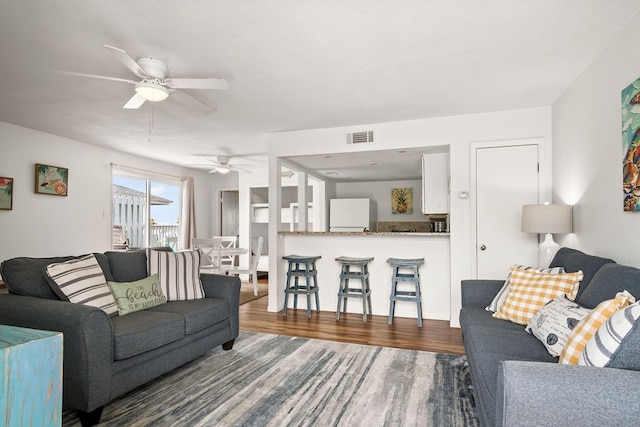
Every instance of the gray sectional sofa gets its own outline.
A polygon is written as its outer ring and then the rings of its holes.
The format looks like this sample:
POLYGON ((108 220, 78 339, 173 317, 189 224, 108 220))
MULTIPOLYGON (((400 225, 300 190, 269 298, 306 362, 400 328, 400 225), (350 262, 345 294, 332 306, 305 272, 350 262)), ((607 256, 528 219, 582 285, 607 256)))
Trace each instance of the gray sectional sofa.
MULTIPOLYGON (((239 308, 240 280, 236 277, 202 273, 201 280, 207 298, 194 300, 169 302, 149 309, 121 316, 110 317, 99 308, 61 301, 48 285, 43 268, 52 263, 63 262, 75 257, 43 258, 22 258, 5 260, 0 268, 3 280, 9 289, 9 294, 0 294, 0 324, 63 332, 64 345, 63 380, 63 407, 82 411, 82 425, 92 425, 99 421, 104 405, 119 396, 155 378, 200 356, 218 345, 230 350, 239 332, 239 308)), ((131 282, 147 277, 147 259, 145 250, 127 252, 94 253, 108 281, 131 282)))
MULTIPOLYGON (((551 356, 540 341, 526 332, 524 326, 494 318, 486 308, 503 284, 505 280, 463 280, 462 285, 462 305, 460 320, 479 419, 482 426, 640 426, 640 326, 636 325, 625 339, 616 356, 608 367, 602 368, 558 364, 558 358, 551 356)), ((571 248, 560 248, 550 266, 563 266, 567 272, 583 271, 584 275, 576 300, 582 307, 593 308, 602 301, 613 298, 617 292, 626 290, 640 300, 640 269, 616 264, 613 260, 585 254, 571 248)))

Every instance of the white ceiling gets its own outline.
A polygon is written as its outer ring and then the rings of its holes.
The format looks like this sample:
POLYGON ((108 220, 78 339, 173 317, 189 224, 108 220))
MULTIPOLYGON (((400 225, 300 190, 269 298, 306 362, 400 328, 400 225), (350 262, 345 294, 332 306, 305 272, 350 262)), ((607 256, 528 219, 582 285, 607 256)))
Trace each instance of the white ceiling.
POLYGON ((90 0, 3 0, 0 5, 0 121, 177 164, 202 163, 201 155, 231 154, 251 160, 267 152, 266 137, 269 132, 366 124, 551 105, 609 43, 640 8, 640 0, 321 0, 140 0, 118 1, 90 0), (51 73, 52 68, 131 79, 135 76, 112 56, 104 44, 122 48, 135 58, 145 56, 165 61, 173 77, 217 77, 226 79, 231 88, 226 91, 192 91, 188 93, 219 109, 209 116, 189 109, 171 98, 158 104, 145 103, 138 111, 121 109, 134 92, 131 84, 51 73), (149 142, 150 122, 154 131, 149 142))

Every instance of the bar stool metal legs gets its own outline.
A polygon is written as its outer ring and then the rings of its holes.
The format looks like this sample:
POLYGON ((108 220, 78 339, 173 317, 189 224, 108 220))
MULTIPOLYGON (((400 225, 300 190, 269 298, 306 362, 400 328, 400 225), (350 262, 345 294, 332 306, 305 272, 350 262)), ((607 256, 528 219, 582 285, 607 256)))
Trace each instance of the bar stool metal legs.
POLYGON ((297 299, 298 295, 306 295, 307 301, 307 316, 311 318, 311 294, 315 294, 316 311, 319 311, 319 301, 317 277, 316 260, 321 258, 321 256, 306 256, 290 255, 282 258, 288 261, 288 268, 285 289, 285 299, 284 303, 283 314, 287 315, 287 310, 289 295, 294 295, 294 309, 297 309, 297 299), (299 278, 305 278, 305 284, 299 282, 299 278), (292 277, 294 279, 292 285, 291 281, 292 277))
POLYGON ((336 314, 336 319, 339 320, 341 311, 340 307, 342 301, 342 310, 345 314, 347 310, 347 302, 349 297, 361 298, 363 302, 363 322, 367 322, 367 314, 371 316, 372 314, 371 293, 369 279, 368 263, 374 259, 373 257, 365 258, 337 257, 335 260, 341 263, 340 285, 338 294, 338 298, 336 314), (361 288, 350 287, 349 280, 356 279, 361 281, 361 288), (352 267, 357 270, 351 270, 352 267))
POLYGON ((419 266, 424 263, 424 259, 404 259, 390 258, 386 261, 391 264, 393 268, 390 299, 390 307, 389 311, 388 324, 391 325, 395 309, 395 305, 396 301, 413 302, 417 303, 417 310, 418 326, 422 328, 422 309, 419 270, 419 266), (413 283, 415 287, 415 291, 402 291, 398 290, 398 282, 406 282, 413 283), (404 272, 400 272, 401 268, 404 272))

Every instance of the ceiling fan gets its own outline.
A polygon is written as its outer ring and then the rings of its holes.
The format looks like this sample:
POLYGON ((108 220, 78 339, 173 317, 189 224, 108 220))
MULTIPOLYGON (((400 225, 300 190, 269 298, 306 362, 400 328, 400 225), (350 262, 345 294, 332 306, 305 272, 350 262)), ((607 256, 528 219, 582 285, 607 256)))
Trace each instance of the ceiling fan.
POLYGON ((202 164, 197 164, 187 165, 185 166, 204 167, 209 167, 214 166, 208 173, 215 173, 226 174, 232 171, 243 173, 251 173, 250 167, 254 166, 250 164, 242 164, 230 163, 231 159, 231 156, 215 156, 217 160, 210 159, 206 159, 211 163, 206 165, 202 164))
POLYGON ((103 45, 115 55, 117 59, 136 75, 141 80, 137 81, 121 78, 59 70, 51 70, 58 73, 93 78, 124 82, 135 85, 135 95, 122 107, 126 109, 138 109, 145 101, 156 102, 162 101, 170 96, 174 99, 182 103, 205 113, 213 113, 216 109, 184 92, 180 89, 226 90, 229 86, 224 79, 214 78, 170 78, 167 65, 161 61, 153 58, 142 57, 135 60, 123 50, 109 45, 103 45))

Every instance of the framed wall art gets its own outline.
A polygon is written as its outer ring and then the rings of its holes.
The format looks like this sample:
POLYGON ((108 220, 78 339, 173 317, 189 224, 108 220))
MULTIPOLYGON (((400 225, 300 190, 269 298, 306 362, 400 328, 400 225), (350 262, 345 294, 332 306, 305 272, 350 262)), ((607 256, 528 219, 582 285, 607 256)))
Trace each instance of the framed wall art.
POLYGON ((68 192, 68 170, 69 169, 55 166, 40 164, 35 164, 35 192, 38 194, 45 194, 61 196, 67 196, 68 192))
POLYGON ((392 214, 413 214, 413 188, 393 188, 391 194, 392 214))
POLYGON ((640 77, 622 91, 622 132, 623 180, 622 184, 623 188, 623 211, 640 211, 640 77))
POLYGON ((0 210, 12 210, 13 194, 13 178, 0 177, 0 210))

